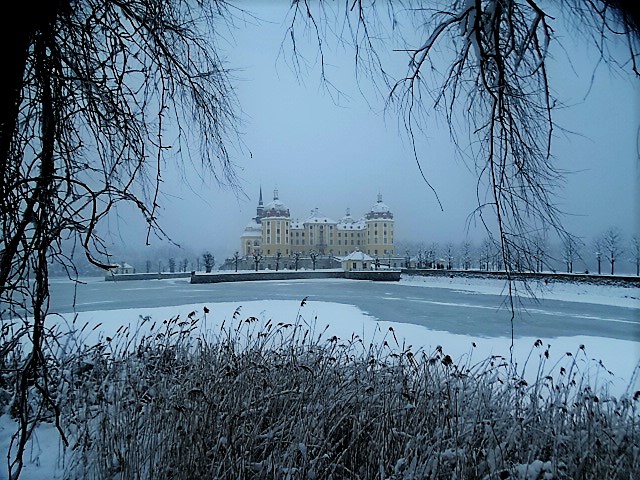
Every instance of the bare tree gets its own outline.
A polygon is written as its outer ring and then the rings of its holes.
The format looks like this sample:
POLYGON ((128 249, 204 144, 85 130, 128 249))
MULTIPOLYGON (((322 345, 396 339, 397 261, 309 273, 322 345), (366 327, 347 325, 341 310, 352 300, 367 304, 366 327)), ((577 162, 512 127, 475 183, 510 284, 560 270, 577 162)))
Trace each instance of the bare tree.
POLYGON ((175 258, 171 257, 173 258, 169 258, 168 264, 169 266, 169 272, 171 273, 175 273, 176 269, 176 262, 175 258))
POLYGON ((219 181, 236 184, 227 144, 235 136, 234 95, 214 43, 219 27, 230 11, 223 0, 205 2, 140 0, 132 1, 65 0, 46 2, 27 0, 14 5, 4 4, 1 8, 4 86, 0 91, 0 295, 2 321, 15 325, 2 333, 3 344, 15 338, 30 339, 29 354, 22 359, 16 374, 15 411, 19 411, 19 432, 10 446, 9 478, 19 477, 25 445, 42 409, 33 402, 56 411, 49 378, 51 356, 45 352, 49 265, 54 262, 66 264, 72 276, 74 268, 62 250, 62 238, 72 238, 93 264, 103 268, 109 267, 103 243, 96 232, 116 203, 128 202, 138 209, 152 234, 163 234, 157 223, 158 193, 167 151, 174 145, 171 156, 180 153, 188 160, 195 148, 204 168, 219 181), (164 139, 169 123, 176 130, 171 139, 164 139), (27 315, 23 322, 9 321, 27 315))
POLYGON ((312 269, 315 270, 316 268, 317 260, 318 256, 318 252, 314 250, 312 250, 309 252, 309 256, 311 260, 312 264, 312 269))
POLYGON ((594 238, 592 243, 593 243, 594 254, 596 258, 597 266, 597 272, 599 276, 601 273, 601 267, 602 259, 604 248, 604 240, 601 235, 594 238))
POLYGON ((257 273, 259 269, 259 265, 262 259, 262 255, 259 252, 255 251, 254 251, 252 255, 253 255, 253 258, 255 270, 257 273))
POLYGON ((631 246, 630 250, 632 254, 632 261, 634 262, 636 269, 636 276, 640 276, 640 236, 634 235, 631 240, 631 246))
POLYGON ((460 255, 461 267, 465 270, 471 269, 472 255, 472 247, 471 243, 467 240, 465 240, 460 247, 461 254, 460 255))
POLYGON ((207 251, 202 256, 206 273, 211 273, 215 265, 215 259, 214 255, 207 251))
MULTIPOLYGON (((560 40, 553 27, 556 14, 564 15, 577 26, 580 33, 592 37, 603 61, 613 68, 631 69, 633 75, 640 76, 637 63, 640 52, 640 32, 636 7, 631 3, 612 0, 541 2, 534 0, 402 0, 382 2, 338 2, 293 0, 291 10, 291 20, 286 39, 292 43, 292 66, 300 67, 297 34, 301 28, 316 38, 325 84, 330 91, 335 88, 324 69, 328 38, 332 34, 344 45, 352 46, 358 75, 373 78, 377 91, 386 98, 387 111, 398 114, 411 142, 418 168, 429 188, 428 174, 422 168, 416 140, 420 132, 427 132, 434 114, 444 117, 462 158, 478 173, 476 214, 500 254, 500 263, 510 280, 512 271, 530 270, 535 249, 530 233, 545 230, 555 231, 561 237, 566 235, 554 195, 562 183, 563 175, 554 165, 552 153, 556 108, 563 103, 555 98, 547 65, 551 50, 560 40), (408 59, 408 69, 404 75, 395 75, 385 63, 382 52, 391 48, 408 59), (621 59, 607 49, 617 40, 627 47, 627 56, 621 59), (325 28, 340 17, 342 28, 325 28)), ((514 282, 508 281, 508 292, 514 319, 514 282)))
MULTIPOLYGON (((496 253, 495 250, 495 243, 489 238, 485 238, 482 242, 480 248, 480 258, 479 260, 480 268, 486 271, 494 270, 496 253)), ((519 268, 516 261, 516 268, 519 268)))
POLYGON ((449 242, 446 246, 447 265, 446 269, 450 270, 453 268, 454 252, 454 248, 453 244, 449 242))
POLYGON ((437 256, 440 249, 440 248, 437 242, 433 242, 427 251, 426 256, 427 257, 426 261, 428 262, 428 267, 431 268, 437 268, 437 256))
POLYGON ((532 252, 532 256, 535 263, 535 267, 534 271, 538 273, 542 272, 547 264, 547 242, 546 237, 542 234, 538 234, 533 237, 532 244, 534 251, 532 252))
POLYGON ((563 249, 562 256, 566 266, 567 273, 573 273, 574 263, 580 256, 580 250, 582 245, 582 241, 571 235, 567 235, 563 240, 563 249))
POLYGON ((295 271, 297 271, 298 270, 300 257, 302 256, 302 252, 298 251, 293 251, 291 254, 292 259, 293 259, 295 271))
POLYGON ((622 248, 622 235, 619 229, 614 227, 611 227, 604 232, 602 236, 602 245, 606 254, 611 267, 611 275, 614 275, 615 269, 615 263, 623 251, 622 248))

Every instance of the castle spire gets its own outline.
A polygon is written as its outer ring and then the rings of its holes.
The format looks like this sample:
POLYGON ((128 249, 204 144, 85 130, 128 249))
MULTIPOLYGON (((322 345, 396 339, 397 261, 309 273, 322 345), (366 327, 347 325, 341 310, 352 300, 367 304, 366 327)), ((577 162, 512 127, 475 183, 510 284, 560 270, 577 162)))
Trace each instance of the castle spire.
POLYGON ((264 215, 264 208, 263 204, 262 189, 260 184, 259 197, 259 201, 256 210, 256 218, 255 218, 257 223, 261 223, 261 219, 264 215))

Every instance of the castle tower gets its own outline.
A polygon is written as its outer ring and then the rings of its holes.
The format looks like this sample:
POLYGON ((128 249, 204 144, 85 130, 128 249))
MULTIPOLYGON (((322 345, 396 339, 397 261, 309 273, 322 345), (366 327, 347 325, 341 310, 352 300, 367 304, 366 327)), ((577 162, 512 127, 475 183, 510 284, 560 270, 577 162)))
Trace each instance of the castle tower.
POLYGON ((371 208, 371 210, 365 216, 367 227, 367 249, 367 254, 375 258, 393 255, 394 231, 394 224, 393 215, 387 205, 382 202, 382 194, 379 192, 377 202, 371 208))
POLYGON ((274 189, 273 201, 266 205, 264 209, 261 223, 262 225, 262 239, 261 246, 263 255, 274 256, 278 253, 282 255, 290 255, 290 228, 291 220, 289 210, 283 202, 279 200, 278 190, 274 189))

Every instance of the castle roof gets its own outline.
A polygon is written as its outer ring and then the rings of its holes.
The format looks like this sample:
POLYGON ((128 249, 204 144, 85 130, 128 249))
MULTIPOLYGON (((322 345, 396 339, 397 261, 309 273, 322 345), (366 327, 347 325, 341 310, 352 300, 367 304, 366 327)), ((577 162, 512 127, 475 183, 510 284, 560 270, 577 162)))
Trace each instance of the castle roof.
POLYGON ((334 224, 338 223, 334 220, 319 213, 318 208, 314 208, 316 209, 312 210, 310 216, 302 223, 307 224, 334 224))
POLYGON ((366 220, 379 219, 393 219, 393 215, 390 210, 390 209, 382 200, 382 194, 378 194, 378 199, 376 203, 372 206, 370 212, 366 216, 366 220))
POLYGON ((249 223, 248 223, 243 232, 242 237, 252 236, 261 236, 262 232, 262 229, 261 224, 254 220, 249 223))
POLYGON ((273 200, 264 206, 264 210, 263 217, 290 217, 290 213, 287 207, 279 198, 277 189, 274 189, 274 195, 273 200))
POLYGON ((357 250, 347 256, 342 258, 342 261, 373 261, 374 259, 368 255, 361 251, 357 250))

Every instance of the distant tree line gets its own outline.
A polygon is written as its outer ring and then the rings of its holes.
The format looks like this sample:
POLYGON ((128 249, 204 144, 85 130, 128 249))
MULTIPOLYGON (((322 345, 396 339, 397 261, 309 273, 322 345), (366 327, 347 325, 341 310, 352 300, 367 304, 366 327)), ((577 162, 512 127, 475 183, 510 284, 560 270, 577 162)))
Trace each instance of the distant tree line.
MULTIPOLYGON (((526 272, 541 272, 545 271, 575 273, 607 274, 614 275, 620 272, 622 265, 627 273, 631 269, 636 276, 640 276, 640 235, 635 234, 627 238, 618 227, 610 227, 589 239, 585 240, 573 235, 566 236, 559 242, 552 242, 543 235, 531 238, 530 243, 532 249, 512 258, 515 271, 526 272)), ((493 240, 487 237, 477 244, 468 239, 456 244, 449 242, 443 245, 436 242, 399 242, 396 249, 404 258, 404 265, 419 268, 435 268, 465 270, 500 271, 504 269, 502 250, 498 248, 493 240)))

